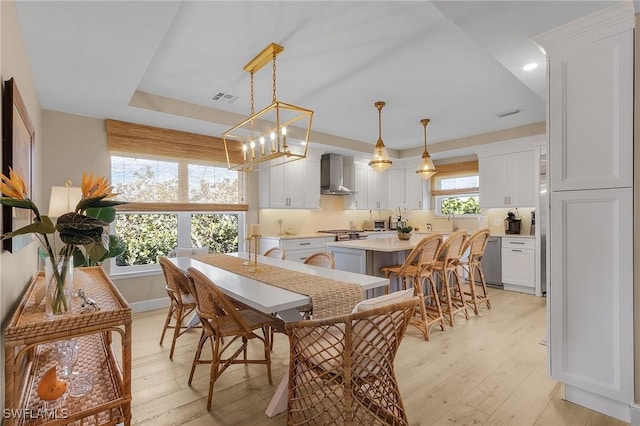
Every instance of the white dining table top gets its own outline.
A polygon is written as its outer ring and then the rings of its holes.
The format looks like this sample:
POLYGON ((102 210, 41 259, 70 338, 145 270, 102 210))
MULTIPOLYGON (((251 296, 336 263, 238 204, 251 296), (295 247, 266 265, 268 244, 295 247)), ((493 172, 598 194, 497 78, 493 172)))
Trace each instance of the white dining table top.
MULTIPOLYGON (((219 287, 228 296, 256 310, 269 314, 277 313, 286 321, 300 319, 297 308, 311 303, 310 297, 305 295, 267 284, 263 282, 216 267, 189 257, 168 258, 181 269, 186 272, 189 267, 194 267, 204 274, 219 287)), ((389 285, 389 279, 343 271, 262 256, 258 256, 258 266, 262 263, 296 271, 349 283, 358 284, 365 290, 389 285)), ((233 253, 232 255, 244 258, 248 258, 248 253, 233 253)))

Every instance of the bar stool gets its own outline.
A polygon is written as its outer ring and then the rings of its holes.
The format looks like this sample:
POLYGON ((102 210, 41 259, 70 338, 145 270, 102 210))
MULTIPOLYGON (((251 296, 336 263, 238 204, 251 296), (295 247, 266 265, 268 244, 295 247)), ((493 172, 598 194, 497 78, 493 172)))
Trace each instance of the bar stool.
POLYGON ((465 230, 460 230, 449 235, 440 248, 438 255, 438 259, 434 264, 433 269, 440 281, 440 301, 444 304, 443 308, 443 312, 448 318, 449 325, 454 327, 454 318, 459 312, 463 312, 467 320, 469 317, 461 285, 461 278, 458 269, 462 252, 467 235, 465 230))
POLYGON ((473 307, 475 315, 479 315, 479 306, 484 302, 489 310, 491 307, 491 303, 488 294, 481 261, 488 241, 490 230, 485 228, 477 231, 468 238, 462 251, 464 254, 468 249, 469 253, 466 260, 461 260, 460 264, 468 274, 468 280, 463 286, 464 295, 471 297, 467 302, 469 306, 473 307), (475 284, 478 277, 480 285, 475 284), (479 276, 476 277, 476 271, 479 276))
POLYGON ((401 282, 404 288, 408 282, 414 287, 414 296, 420 296, 418 307, 410 323, 422 332, 425 340, 429 341, 429 329, 434 324, 438 323, 444 332, 444 318, 434 281, 432 276, 434 264, 437 258, 436 256, 444 238, 441 234, 432 234, 422 239, 409 254, 402 265, 388 266, 380 269, 388 279, 393 273, 401 282), (424 286, 426 281, 429 287, 424 286))

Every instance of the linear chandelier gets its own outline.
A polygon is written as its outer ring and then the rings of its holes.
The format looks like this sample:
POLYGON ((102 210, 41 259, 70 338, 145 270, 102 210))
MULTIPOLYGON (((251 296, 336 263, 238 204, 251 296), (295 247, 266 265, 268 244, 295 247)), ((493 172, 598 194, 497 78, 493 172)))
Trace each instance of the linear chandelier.
POLYGON ((427 150, 427 126, 430 121, 429 119, 423 119, 419 121, 424 126, 424 151, 423 151, 421 163, 419 167, 416 172, 418 174, 425 180, 427 180, 437 172, 435 168, 434 164, 427 150))
POLYGON ((269 166, 306 158, 307 151, 313 115, 313 110, 278 101, 276 97, 276 57, 285 48, 272 42, 248 63, 242 70, 250 73, 250 95, 251 111, 249 117, 223 133, 223 140, 229 169, 245 171, 252 171, 253 167, 261 163, 265 163, 269 166), (273 79, 272 92, 272 103, 257 113, 254 110, 254 73, 272 60, 273 79), (242 154, 242 159, 240 163, 230 161, 238 150, 238 143, 242 154), (283 162, 266 163, 283 156, 283 162))

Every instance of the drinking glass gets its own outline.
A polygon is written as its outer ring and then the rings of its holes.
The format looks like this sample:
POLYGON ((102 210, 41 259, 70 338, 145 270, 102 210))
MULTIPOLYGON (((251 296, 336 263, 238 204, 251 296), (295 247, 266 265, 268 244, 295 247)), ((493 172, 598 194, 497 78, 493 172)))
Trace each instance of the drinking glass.
POLYGON ((63 379, 69 379, 73 371, 73 368, 77 360, 78 354, 78 345, 76 340, 64 340, 56 343, 56 348, 58 367, 58 376, 63 379))

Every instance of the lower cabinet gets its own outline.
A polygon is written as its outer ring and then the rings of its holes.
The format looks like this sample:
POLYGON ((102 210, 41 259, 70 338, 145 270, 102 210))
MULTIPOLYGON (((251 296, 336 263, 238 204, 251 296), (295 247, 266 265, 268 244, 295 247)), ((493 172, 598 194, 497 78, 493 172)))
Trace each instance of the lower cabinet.
POLYGON ((502 237, 502 280, 505 290, 517 291, 526 293, 535 294, 535 240, 532 238, 502 237))
POLYGON ((260 253, 263 253, 273 247, 281 247, 285 252, 286 260, 288 260, 302 263, 311 255, 318 252, 325 251, 325 242, 334 241, 334 237, 293 238, 267 237, 262 237, 260 245, 260 253))

